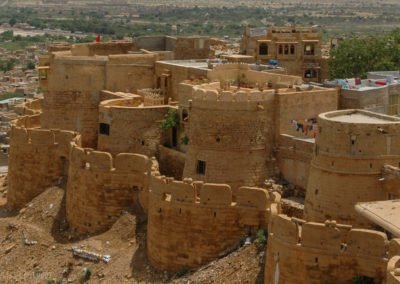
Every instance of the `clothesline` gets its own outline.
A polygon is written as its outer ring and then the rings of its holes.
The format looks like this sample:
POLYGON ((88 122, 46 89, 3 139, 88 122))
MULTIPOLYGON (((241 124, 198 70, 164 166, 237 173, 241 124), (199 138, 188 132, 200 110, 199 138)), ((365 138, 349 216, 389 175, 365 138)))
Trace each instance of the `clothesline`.
POLYGON ((300 120, 296 120, 292 119, 291 122, 292 126, 297 130, 295 131, 300 131, 306 135, 307 135, 312 132, 313 138, 315 138, 317 134, 318 129, 317 124, 317 119, 315 118, 310 118, 308 119, 300 120))

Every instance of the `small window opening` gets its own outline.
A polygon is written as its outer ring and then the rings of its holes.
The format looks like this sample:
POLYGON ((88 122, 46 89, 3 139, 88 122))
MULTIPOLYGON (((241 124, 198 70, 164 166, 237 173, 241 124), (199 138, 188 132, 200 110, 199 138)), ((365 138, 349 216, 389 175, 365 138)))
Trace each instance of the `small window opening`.
POLYGON ((201 160, 198 160, 197 162, 197 166, 196 170, 197 174, 201 175, 205 175, 206 169, 206 162, 201 160))
POLYGON ((259 50, 259 55, 268 55, 268 45, 266 43, 262 43, 261 45, 260 43, 259 50))
POLYGON ((99 126, 99 133, 105 135, 109 135, 110 127, 110 125, 105 123, 100 123, 99 126))

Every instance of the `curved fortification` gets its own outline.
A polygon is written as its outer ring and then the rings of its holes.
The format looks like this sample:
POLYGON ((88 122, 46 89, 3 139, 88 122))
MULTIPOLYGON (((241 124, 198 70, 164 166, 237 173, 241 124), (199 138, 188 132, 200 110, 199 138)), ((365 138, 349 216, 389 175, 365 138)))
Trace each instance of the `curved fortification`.
POLYGON ((108 127, 108 131, 104 133, 99 132, 98 141, 98 150, 109 152, 113 155, 120 153, 133 153, 142 154, 150 157, 155 156, 158 151, 158 147, 162 142, 163 135, 159 125, 169 110, 170 106, 166 105, 147 106, 143 106, 143 99, 139 96, 135 95, 130 98, 109 100, 100 103, 99 112, 99 124, 108 127))
POLYGON ((171 178, 154 175, 151 180, 148 195, 148 212, 147 245, 148 258, 155 267, 170 271, 179 271, 183 269, 199 267, 229 252, 237 247, 242 239, 259 228, 266 228, 271 214, 279 213, 279 195, 275 193, 268 193, 265 189, 242 187, 237 190, 236 202, 232 202, 232 191, 229 185, 221 184, 211 184, 200 182, 191 182, 191 180, 175 181, 171 178))
POLYGON ((186 110, 188 114, 187 120, 189 144, 183 176, 207 182, 226 183, 235 189, 244 184, 250 186, 260 186, 267 176, 273 174, 273 161, 271 157, 273 141, 274 91, 270 90, 261 91, 253 89, 242 89, 223 91, 214 90, 219 83, 212 83, 193 87, 191 106, 186 110))
POLYGON ((8 179, 9 183, 8 190, 8 205, 12 208, 18 209, 22 207, 28 202, 41 193, 48 187, 61 184, 66 179, 68 170, 68 162, 70 143, 73 142, 80 145, 80 137, 77 133, 70 131, 64 131, 48 129, 40 129, 40 115, 26 116, 17 120, 12 127, 11 134, 9 156, 9 170, 8 179))
POLYGON ((369 222, 357 214, 353 206, 358 202, 384 200, 388 199, 381 185, 382 169, 385 164, 400 165, 400 150, 398 146, 400 142, 400 119, 393 117, 360 110, 345 110, 321 114, 318 119, 319 134, 316 140, 315 152, 311 164, 305 204, 305 220, 310 221, 323 221, 327 219, 334 219, 340 223, 354 225, 362 227, 370 227, 369 222))
POLYGON ((397 240, 388 241, 386 234, 382 232, 364 229, 355 229, 348 225, 340 225, 333 221, 322 223, 307 222, 299 219, 291 219, 285 215, 274 215, 270 222, 264 284, 281 283, 349 283, 358 276, 366 276, 374 279, 375 283, 382 283, 386 276, 387 270, 388 254, 397 247, 396 253, 399 253, 397 240))
POLYGON ((114 159, 110 153, 97 151, 90 149, 73 146, 70 157, 69 176, 67 187, 66 204, 67 221, 72 228, 79 233, 93 233, 108 229, 125 210, 133 210, 139 214, 139 192, 147 185, 147 181, 151 167, 150 161, 146 156, 128 153, 123 153, 116 155, 114 159))

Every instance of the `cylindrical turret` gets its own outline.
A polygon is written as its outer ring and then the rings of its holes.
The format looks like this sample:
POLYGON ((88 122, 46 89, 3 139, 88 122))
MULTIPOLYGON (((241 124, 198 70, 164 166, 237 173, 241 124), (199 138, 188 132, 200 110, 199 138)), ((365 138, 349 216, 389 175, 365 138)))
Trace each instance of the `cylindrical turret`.
POLYGON ((400 119, 393 117, 360 110, 345 110, 329 112, 319 115, 318 121, 319 129, 319 135, 316 140, 315 152, 311 165, 305 204, 305 217, 307 221, 325 221, 325 219, 334 219, 341 223, 362 226, 369 226, 368 222, 356 213, 354 206, 357 202, 384 200, 388 198, 380 186, 381 170, 385 164, 399 165, 400 159, 400 148, 395 146, 400 144, 400 119))
POLYGON ((268 175, 272 174, 273 170, 271 155, 273 139, 274 97, 273 90, 260 91, 253 89, 242 89, 223 91, 216 91, 215 83, 194 87, 192 102, 188 109, 182 109, 188 128, 187 132, 189 140, 189 144, 183 176, 214 183, 227 183, 232 187, 234 194, 239 185, 259 186, 268 175))

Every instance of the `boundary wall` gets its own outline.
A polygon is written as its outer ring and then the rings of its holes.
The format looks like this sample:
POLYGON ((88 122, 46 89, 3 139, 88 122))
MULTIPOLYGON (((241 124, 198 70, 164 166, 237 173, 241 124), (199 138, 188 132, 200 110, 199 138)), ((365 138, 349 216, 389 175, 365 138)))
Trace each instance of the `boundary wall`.
POLYGON ((26 116, 15 121, 11 129, 11 134, 9 156, 9 171, 8 178, 9 182, 8 193, 8 205, 12 208, 18 209, 22 207, 28 202, 41 193, 49 186, 60 185, 67 176, 68 162, 70 143, 73 142, 80 145, 80 135, 71 131, 65 131, 50 129, 40 129, 40 115, 33 116, 26 116))
POLYGON ((72 144, 70 158, 69 177, 67 186, 66 205, 67 220, 71 228, 78 233, 94 233, 106 230, 116 221, 123 211, 131 210, 140 215, 141 209, 139 205, 139 191, 146 187, 148 182, 149 173, 151 169, 151 162, 146 156, 137 154, 127 153, 122 153, 113 157, 110 153, 98 151, 88 148, 82 148, 72 144))
POLYGON ((40 114, 42 109, 42 105, 43 99, 35 99, 37 100, 33 100, 26 102, 22 103, 21 105, 17 105, 14 107, 14 111, 19 115, 31 115, 40 114))
POLYGON ((212 261, 236 248, 242 239, 255 229, 266 228, 271 214, 277 214, 280 210, 280 195, 276 193, 269 193, 264 189, 249 187, 240 187, 237 191, 236 202, 233 202, 232 191, 229 185, 223 184, 212 184, 186 179, 179 181, 161 176, 157 173, 153 173, 150 183, 148 197, 147 253, 150 261, 156 268, 172 271, 198 267, 212 261))
POLYGON ((278 141, 277 158, 280 174, 285 180, 299 188, 305 191, 307 187, 310 165, 313 155, 315 142, 314 139, 304 139, 298 138, 285 134, 281 134, 278 141))
POLYGON ((357 276, 363 275, 374 278, 375 283, 382 283, 386 276, 387 265, 389 250, 389 242, 385 233, 366 229, 356 229, 346 225, 340 225, 333 221, 327 221, 323 223, 315 223, 293 218, 291 219, 285 215, 274 215, 270 221, 264 283, 268 284, 273 283, 347 283, 357 276))

